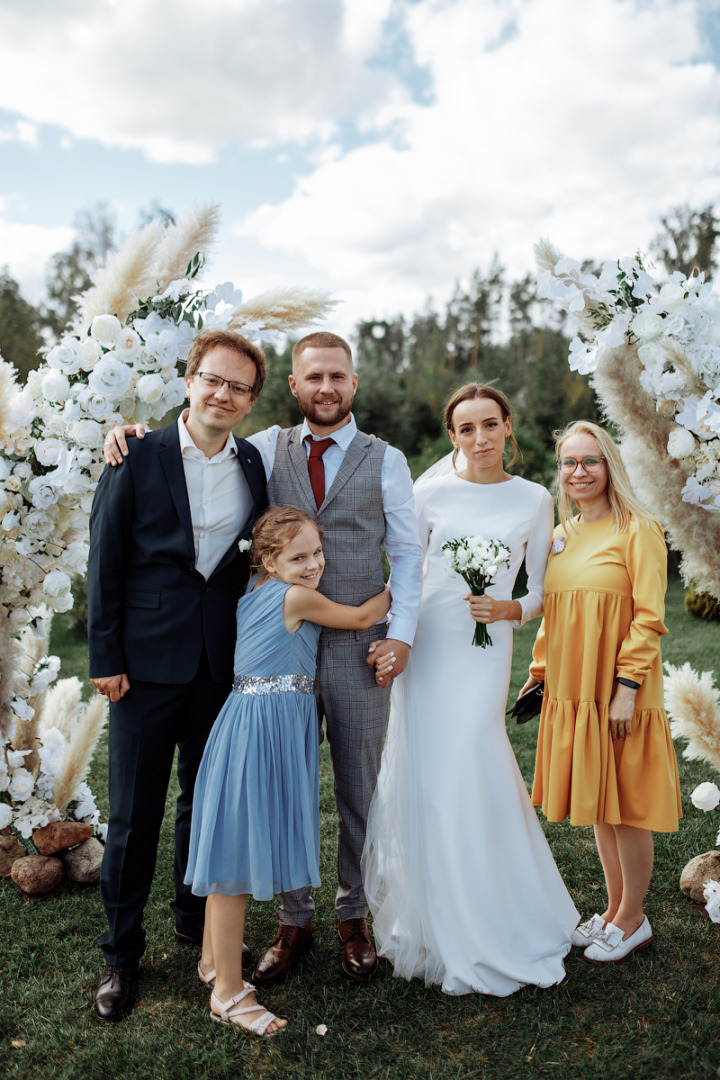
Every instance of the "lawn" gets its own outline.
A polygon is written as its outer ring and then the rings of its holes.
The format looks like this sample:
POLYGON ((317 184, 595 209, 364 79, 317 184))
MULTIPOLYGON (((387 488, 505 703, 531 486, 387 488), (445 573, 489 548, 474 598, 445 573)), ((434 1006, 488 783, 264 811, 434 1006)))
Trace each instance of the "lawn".
MULTIPOLYGON (((568 957, 566 982, 550 990, 525 989, 504 1000, 471 995, 453 999, 417 983, 394 979, 387 964, 367 987, 350 985, 339 969, 334 910, 334 807, 328 755, 323 747, 321 787, 324 886, 319 890, 315 948, 288 982, 265 995, 270 1008, 291 1020, 288 1030, 278 1038, 261 1042, 209 1022, 207 993, 195 977, 196 950, 175 944, 168 902, 171 895, 171 816, 168 812, 156 878, 146 914, 148 943, 135 1011, 120 1026, 102 1027, 92 1020, 92 991, 102 963, 94 941, 103 929, 103 913, 97 888, 66 886, 55 899, 31 903, 20 898, 10 881, 0 881, 1 1072, 9 1078, 75 1080, 82 1078, 224 1077, 347 1078, 402 1080, 469 1080, 473 1078, 648 1078, 720 1077, 720 928, 678 891, 679 874, 690 857, 714 847, 720 815, 695 811, 688 796, 699 781, 713 778, 710 768, 680 759, 684 817, 679 834, 657 837, 656 869, 647 908, 655 933, 655 944, 618 967, 587 965, 577 949, 568 957), (325 1038, 314 1033, 318 1024, 328 1025, 325 1038)), ((554 824, 546 828, 551 847, 583 917, 603 907, 603 884, 590 830, 554 824)), ((669 638, 664 641, 664 657, 676 665, 688 660, 698 669, 713 669, 720 682, 720 624, 696 621, 683 610, 681 583, 672 581, 668 599, 669 638)), ((250 905, 246 938, 257 954, 275 933, 274 904, 250 905)), ((531 778, 537 721, 509 731, 524 777, 531 778)), ((86 673, 84 646, 71 643, 58 625, 53 647, 65 657, 65 674, 86 673)), ((533 624, 516 633, 513 689, 522 684, 534 633, 533 624)), ((96 755, 90 783, 105 810, 106 753, 104 742, 96 755)))

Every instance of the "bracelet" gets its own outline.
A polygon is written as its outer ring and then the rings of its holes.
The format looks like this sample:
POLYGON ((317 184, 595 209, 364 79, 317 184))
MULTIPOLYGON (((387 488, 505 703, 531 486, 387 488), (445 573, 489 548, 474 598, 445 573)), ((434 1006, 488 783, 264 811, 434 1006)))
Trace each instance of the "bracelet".
POLYGON ((626 678, 620 677, 616 677, 616 681, 620 684, 628 687, 635 690, 639 689, 640 684, 632 680, 626 678))

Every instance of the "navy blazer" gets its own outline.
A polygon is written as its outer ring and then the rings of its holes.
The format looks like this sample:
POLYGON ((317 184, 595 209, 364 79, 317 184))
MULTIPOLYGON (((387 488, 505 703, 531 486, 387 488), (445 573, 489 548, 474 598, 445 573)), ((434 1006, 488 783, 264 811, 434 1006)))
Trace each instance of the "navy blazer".
POLYGON ((235 614, 237 601, 249 578, 249 557, 239 551, 237 541, 248 536, 255 519, 267 506, 265 472, 259 452, 245 440, 236 438, 238 464, 247 479, 253 503, 252 516, 207 581, 196 569, 191 516, 177 426, 176 422, 161 430, 148 432, 143 440, 128 439, 129 453, 121 466, 105 468, 98 484, 91 513, 88 587, 90 675, 94 679, 126 673, 130 679, 177 685, 193 679, 205 645, 213 678, 231 685, 236 631, 235 614))

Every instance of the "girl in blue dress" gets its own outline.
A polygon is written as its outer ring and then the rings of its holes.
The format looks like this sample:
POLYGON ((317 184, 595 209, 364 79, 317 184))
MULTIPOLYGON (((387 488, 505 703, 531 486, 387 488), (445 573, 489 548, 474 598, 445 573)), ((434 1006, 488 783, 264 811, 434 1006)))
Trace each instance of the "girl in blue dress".
POLYGON ((208 896, 202 954, 197 973, 203 982, 214 987, 210 1005, 212 1019, 237 1026, 258 1035, 273 1035, 287 1024, 256 1003, 254 987, 242 979, 242 944, 247 895, 262 900, 309 885, 319 887, 318 722, 313 688, 318 640, 322 626, 343 629, 366 629, 381 620, 390 608, 389 588, 357 607, 334 603, 317 591, 324 566, 320 529, 312 518, 296 508, 277 506, 267 511, 254 527, 252 566, 258 571, 238 604, 234 686, 211 731, 197 776, 186 882, 197 895, 208 896))

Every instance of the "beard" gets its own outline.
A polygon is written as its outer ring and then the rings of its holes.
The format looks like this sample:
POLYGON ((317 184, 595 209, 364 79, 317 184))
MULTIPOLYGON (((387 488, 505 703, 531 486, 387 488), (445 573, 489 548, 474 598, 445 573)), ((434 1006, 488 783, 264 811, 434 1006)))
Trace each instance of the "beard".
POLYGON ((352 407, 352 399, 342 399, 336 403, 334 409, 319 409, 313 401, 298 397, 298 403, 301 413, 309 422, 320 426, 333 427, 341 423, 350 414, 352 407))

